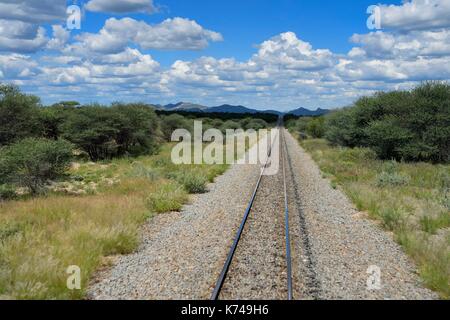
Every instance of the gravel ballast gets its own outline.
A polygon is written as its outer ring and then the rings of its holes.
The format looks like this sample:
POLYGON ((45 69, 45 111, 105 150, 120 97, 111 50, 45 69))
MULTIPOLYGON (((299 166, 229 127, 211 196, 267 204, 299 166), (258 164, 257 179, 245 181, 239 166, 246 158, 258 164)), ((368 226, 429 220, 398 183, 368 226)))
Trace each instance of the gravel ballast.
MULTIPOLYGON (((423 286, 414 265, 394 240, 392 236, 356 209, 342 191, 332 188, 329 180, 323 178, 317 165, 288 132, 284 131, 287 153, 285 159, 289 204, 294 290, 294 299, 438 299, 437 295, 423 286), (368 288, 370 268, 380 269, 380 288, 368 288)), ((233 165, 225 174, 217 178, 215 183, 210 185, 208 193, 194 196, 190 204, 183 207, 182 212, 161 214, 148 221, 142 229, 142 243, 138 251, 130 255, 117 257, 111 267, 98 273, 88 291, 88 299, 209 299, 213 290, 260 173, 259 165, 233 165)), ((283 188, 281 171, 277 176, 263 177, 255 202, 220 297, 222 299, 286 299, 286 280, 283 188)))
POLYGON ((227 300, 255 299, 260 300, 282 300, 287 298, 287 283, 285 234, 284 227, 284 200, 282 171, 278 170, 278 174, 263 176, 254 202, 247 221, 240 241, 236 251, 226 279, 220 295, 220 299, 227 300))
POLYGON ((372 221, 365 218, 364 214, 358 212, 348 198, 338 189, 333 189, 329 181, 323 178, 318 167, 309 155, 300 147, 298 142, 285 130, 286 141, 292 165, 294 178, 298 188, 298 195, 300 207, 296 214, 302 215, 306 228, 315 280, 318 286, 317 299, 434 299, 439 297, 434 293, 423 287, 414 265, 391 236, 372 221), (369 290, 367 283, 371 274, 367 273, 371 267, 379 268, 380 272, 381 288, 369 290))
POLYGON ((112 268, 98 273, 88 292, 89 299, 136 299, 140 300, 173 299, 209 299, 220 271, 260 173, 260 165, 232 165, 228 171, 209 186, 209 192, 192 197, 191 204, 184 206, 181 212, 161 214, 148 221, 142 231, 142 244, 137 252, 130 255, 118 257, 112 268))

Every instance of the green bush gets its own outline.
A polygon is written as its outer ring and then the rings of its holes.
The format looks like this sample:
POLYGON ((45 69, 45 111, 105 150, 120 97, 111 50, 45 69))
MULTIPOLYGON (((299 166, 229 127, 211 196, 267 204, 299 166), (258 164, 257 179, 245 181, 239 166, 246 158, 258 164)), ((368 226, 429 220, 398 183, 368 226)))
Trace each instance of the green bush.
POLYGON ((413 161, 450 162, 450 84, 439 82, 427 82, 410 91, 381 92, 371 97, 364 97, 358 100, 352 107, 343 109, 327 115, 325 125, 326 129, 325 136, 332 144, 351 147, 371 147, 380 158, 413 161))
POLYGON ((396 173, 382 172, 381 174, 377 175, 376 180, 376 184, 378 187, 393 186, 400 186, 407 185, 410 181, 410 177, 407 176, 402 174, 396 173))
POLYGON ((355 108, 348 107, 340 110, 339 111, 335 111, 326 116, 325 125, 326 127, 325 138, 329 141, 334 145, 344 146, 351 147, 361 146, 365 146, 365 137, 363 137, 363 130, 356 125, 355 116, 355 108))
POLYGON ((104 160, 127 155, 135 156, 146 154, 152 154, 157 151, 160 142, 159 135, 161 135, 159 127, 159 121, 154 111, 149 106, 138 104, 131 104, 127 105, 115 104, 110 108, 98 105, 94 105, 85 107, 75 108, 69 113, 65 122, 62 128, 62 135, 66 140, 70 141, 87 153, 92 161, 104 160))
POLYGON ((188 196, 185 191, 181 187, 174 183, 167 183, 169 184, 164 184, 154 193, 150 194, 147 200, 147 205, 153 212, 160 213, 168 212, 173 211, 179 211, 188 198, 188 196))
POLYGON ((186 119, 186 118, 181 115, 177 114, 172 114, 170 115, 165 115, 161 116, 161 127, 164 138, 167 141, 171 141, 171 138, 174 131, 178 129, 185 129, 189 131, 193 131, 193 121, 192 123, 186 119))
POLYGON ((32 193, 36 193, 41 192, 48 180, 55 179, 64 174, 68 167, 72 158, 73 145, 67 141, 61 140, 56 141, 52 140, 35 138, 27 138, 0 150, 0 183, 10 183, 29 188, 32 193))
POLYGON ((5 184, 1 184, 0 187, 0 201, 9 200, 10 200, 16 197, 15 189, 13 186, 5 184))
POLYGON ((306 130, 307 134, 313 138, 321 138, 324 136, 325 132, 325 121, 323 117, 319 117, 315 118, 311 118, 311 120, 307 123, 306 130))
POLYGON ((410 182, 411 178, 404 174, 399 173, 397 170, 397 163, 394 161, 390 161, 385 163, 382 172, 376 176, 376 183, 377 187, 396 186, 401 186, 406 185, 410 182))
POLYGON ((155 181, 161 177, 161 175, 160 171, 154 168, 143 166, 145 165, 140 164, 136 165, 135 165, 129 175, 132 177, 140 178, 144 178, 149 180, 151 181, 155 181))
POLYGON ((39 98, 35 96, 26 95, 20 92, 17 86, 5 85, 0 84, 0 146, 7 145, 24 138, 39 135, 40 131, 38 118, 39 110, 39 98))
POLYGON ((195 194, 202 193, 206 192, 207 190, 208 177, 202 175, 196 174, 193 172, 190 173, 183 174, 180 181, 187 192, 195 194))
POLYGON ((269 126, 267 122, 261 119, 255 119, 248 118, 241 120, 241 125, 245 130, 249 130, 252 129, 256 131, 268 128, 269 126))
POLYGON ((228 120, 224 122, 220 128, 221 131, 225 133, 227 129, 234 130, 241 129, 242 127, 240 123, 236 121, 232 120, 228 120))
POLYGON ((207 184, 209 180, 206 176, 198 173, 194 171, 183 171, 171 174, 168 174, 169 178, 175 179, 178 183, 182 185, 185 190, 189 193, 194 194, 205 193, 207 190, 207 184))

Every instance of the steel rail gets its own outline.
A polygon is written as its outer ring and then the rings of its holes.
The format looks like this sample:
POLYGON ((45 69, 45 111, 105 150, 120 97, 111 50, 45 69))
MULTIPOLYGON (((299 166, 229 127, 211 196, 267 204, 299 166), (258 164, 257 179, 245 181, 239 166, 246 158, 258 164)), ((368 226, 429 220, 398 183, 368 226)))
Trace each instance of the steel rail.
MULTIPOLYGON (((286 172, 285 165, 285 157, 283 152, 281 152, 282 156, 283 177, 284 189, 285 214, 285 230, 286 252, 287 276, 288 300, 292 300, 293 298, 292 270, 291 247, 290 243, 289 220, 288 196, 287 189, 286 172)), ((284 131, 281 131, 280 135, 282 147, 283 151, 287 152, 287 145, 284 136, 284 131)))
POLYGON ((271 143, 269 151, 267 155, 267 159, 262 169, 250 201, 247 207, 232 246, 229 252, 225 263, 216 283, 216 285, 211 296, 211 300, 218 300, 219 296, 229 269, 236 250, 240 240, 246 223, 254 202, 258 190, 263 176, 272 153, 273 144, 276 140, 275 138, 273 143, 271 143))

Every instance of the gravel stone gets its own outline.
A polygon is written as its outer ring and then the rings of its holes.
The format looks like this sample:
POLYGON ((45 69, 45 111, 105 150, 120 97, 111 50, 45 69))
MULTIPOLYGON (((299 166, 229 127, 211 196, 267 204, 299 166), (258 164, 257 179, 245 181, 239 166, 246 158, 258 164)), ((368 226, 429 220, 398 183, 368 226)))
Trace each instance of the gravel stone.
POLYGON ((260 167, 256 165, 232 165, 225 174, 217 178, 215 183, 209 185, 209 193, 192 196, 191 204, 184 206, 181 212, 161 214, 148 221, 142 231, 142 244, 137 252, 117 258, 112 268, 99 272, 88 290, 88 298, 102 300, 116 299, 125 300, 135 299, 140 300, 164 300, 209 299, 250 197, 260 173, 260 167))
MULTIPOLYGON (((389 234, 374 222, 365 218, 364 213, 358 212, 341 190, 332 188, 329 180, 323 178, 317 165, 288 132, 284 130, 287 152, 285 159, 288 191, 293 271, 294 299, 302 300, 307 299, 438 299, 437 294, 425 288, 417 274, 415 266, 389 234), (381 289, 369 291, 367 284, 370 275, 366 272, 372 265, 381 269, 381 289)), ((184 206, 183 211, 159 215, 148 221, 142 230, 142 244, 137 252, 116 258, 111 268, 98 272, 88 291, 89 299, 209 299, 222 268, 260 173, 259 165, 233 165, 226 173, 209 186, 210 192, 193 196, 191 204, 184 206)), ((283 182, 281 172, 274 176, 263 177, 254 205, 221 293, 220 299, 286 299, 286 265, 285 260, 283 182)))
POLYGON ((425 288, 417 274, 415 266, 389 234, 372 221, 364 218, 364 214, 358 211, 341 190, 332 188, 329 180, 323 178, 318 167, 312 159, 289 133, 285 131, 286 141, 295 179, 299 193, 297 199, 301 206, 297 213, 305 223, 310 250, 309 257, 312 261, 313 275, 318 286, 316 294, 318 299, 438 299, 437 294, 425 288), (366 272, 370 266, 378 266, 381 271, 381 290, 368 290, 367 281, 370 275, 366 272))

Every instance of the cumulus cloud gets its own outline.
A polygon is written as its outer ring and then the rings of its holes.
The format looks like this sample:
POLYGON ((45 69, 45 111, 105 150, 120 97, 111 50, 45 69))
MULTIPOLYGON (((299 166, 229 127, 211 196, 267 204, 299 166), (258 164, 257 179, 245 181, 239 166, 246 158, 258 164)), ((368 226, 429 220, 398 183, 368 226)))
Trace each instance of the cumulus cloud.
POLYGON ((0 80, 15 80, 19 79, 28 78, 35 75, 39 72, 37 63, 30 58, 29 56, 17 54, 11 54, 7 55, 0 55, 0 80))
POLYGON ((391 28, 405 30, 412 30, 450 27, 450 0, 413 0, 409 1, 405 1, 402 5, 380 5, 381 17, 381 23, 383 28, 391 28))
POLYGON ((121 51, 130 43, 134 43, 143 49, 184 50, 197 50, 202 49, 208 46, 209 42, 222 41, 223 39, 220 33, 204 29, 204 28, 192 20, 181 18, 168 19, 159 24, 154 25, 150 25, 144 22, 129 18, 118 19, 114 18, 110 18, 105 23, 104 27, 97 33, 85 33, 77 37, 78 42, 73 45, 70 50, 90 52, 90 51, 106 53, 117 53, 121 51))
POLYGON ((2 0, 0 3, 0 19, 17 20, 29 23, 49 23, 65 19, 67 2, 66 0, 2 0))
POLYGON ((46 23, 50 23, 64 20, 66 13, 66 0, 2 0, 0 3, 0 51, 6 51, 20 53, 32 53, 44 48, 49 40, 46 35, 46 30, 40 25, 46 23))
MULTIPOLYGON (((365 53, 368 57, 389 58, 416 58, 419 56, 429 57, 450 55, 450 30, 444 29, 445 30, 427 31, 413 31, 406 33, 395 34, 378 31, 362 35, 356 34, 351 37, 352 43, 360 44, 362 49, 359 53, 365 53)), ((357 53, 354 50, 353 54, 357 53)))
POLYGON ((52 28, 53 32, 53 36, 51 40, 47 43, 47 48, 53 50, 58 50, 63 49, 63 48, 69 39, 70 37, 70 31, 59 25, 53 25, 52 28))
MULTIPOLYGON (((155 79, 158 75, 160 65, 149 55, 143 54, 137 49, 126 48, 123 52, 116 54, 94 56, 89 59, 78 59, 68 56, 66 60, 60 60, 60 65, 54 66, 48 66, 42 68, 44 80, 57 85, 65 85, 87 83, 123 83, 122 79, 127 78, 128 82, 130 78, 139 79, 143 77, 155 79)), ((47 56, 44 60, 48 60, 47 56)))
MULTIPOLYGON (((287 32, 276 35, 259 44, 251 58, 242 61, 232 58, 201 57, 193 60, 177 60, 169 67, 162 67, 146 50, 197 50, 205 48, 212 42, 224 40, 220 33, 205 29, 195 21, 182 18, 173 18, 153 25, 130 18, 109 18, 97 33, 81 33, 72 40, 68 31, 56 24, 52 26, 52 35, 50 41, 37 22, 27 22, 16 13, 8 13, 9 21, 0 20, 0 50, 17 52, 11 55, 0 55, 0 80, 24 83, 26 88, 39 89, 53 99, 62 99, 75 91, 82 101, 94 101, 133 100, 160 101, 164 99, 189 100, 202 103, 235 103, 287 109, 294 107, 297 101, 301 105, 327 107, 345 105, 360 96, 380 90, 406 89, 424 80, 450 80, 450 27, 447 23, 448 1, 429 0, 428 7, 418 0, 406 2, 401 5, 382 6, 382 26, 390 30, 353 35, 350 40, 355 46, 346 54, 337 54, 326 48, 316 48, 293 32, 287 32), (38 63, 33 61, 33 57, 17 54, 46 48, 59 51, 36 56, 38 63)), ((153 4, 153 1, 111 1, 91 0, 89 5, 103 6, 102 12, 140 11, 138 4, 153 4)), ((17 3, 34 2, 17 0, 5 1, 10 7, 17 3)), ((42 14, 40 20, 51 21, 42 14)), ((48 17, 53 16, 48 9, 48 17)))
POLYGON ((295 33, 291 32, 286 32, 272 38, 264 42, 260 45, 258 54, 253 57, 253 61, 260 63, 267 63, 280 65, 288 69, 307 70, 317 70, 329 67, 333 64, 333 55, 330 50, 325 49, 313 50, 311 44, 298 39, 295 33))
POLYGON ((0 19, 0 51, 7 51, 19 53, 29 53, 34 52, 44 47, 48 41, 45 29, 36 25, 31 24, 20 21, 11 21, 0 19))
POLYGON ((86 9, 90 11, 97 12, 117 13, 119 14, 136 12, 140 12, 151 13, 156 11, 155 7, 152 0, 90 0, 85 6, 86 9))

